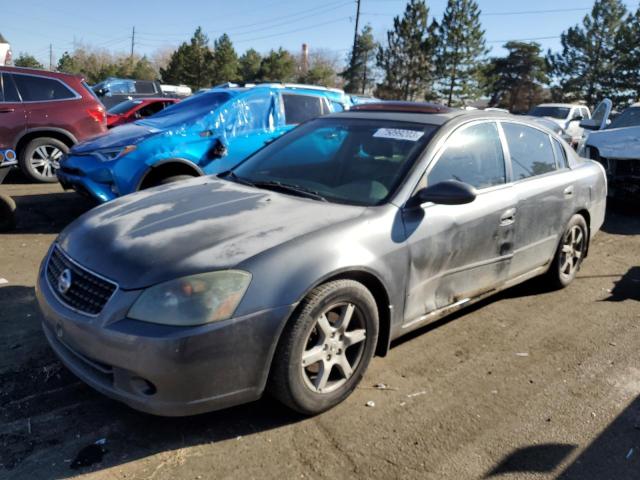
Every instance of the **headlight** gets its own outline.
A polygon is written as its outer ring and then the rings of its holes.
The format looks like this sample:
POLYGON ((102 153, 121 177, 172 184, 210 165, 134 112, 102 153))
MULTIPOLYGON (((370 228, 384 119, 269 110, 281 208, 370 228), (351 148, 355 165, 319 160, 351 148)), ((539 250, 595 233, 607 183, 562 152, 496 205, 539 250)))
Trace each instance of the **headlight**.
POLYGON ((180 278, 151 287, 145 290, 130 309, 127 316, 133 319, 159 324, 182 326, 194 326, 227 319, 233 315, 251 281, 251 275, 247 272, 235 270, 228 270, 194 275, 180 278))
POLYGON ((124 156, 138 148, 134 145, 128 145, 128 146, 109 149, 98 150, 95 152, 99 158, 103 161, 110 161, 115 160, 124 156))

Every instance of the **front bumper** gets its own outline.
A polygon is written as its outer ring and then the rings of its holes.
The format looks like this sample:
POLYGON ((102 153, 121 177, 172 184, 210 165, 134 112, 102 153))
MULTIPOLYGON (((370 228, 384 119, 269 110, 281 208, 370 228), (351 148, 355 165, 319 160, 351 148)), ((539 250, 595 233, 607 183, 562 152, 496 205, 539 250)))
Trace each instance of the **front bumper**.
POLYGON ((70 155, 63 158, 60 162, 60 167, 56 173, 57 177, 63 188, 68 189, 74 189, 79 193, 88 196, 101 203, 105 203, 118 197, 117 189, 114 186, 113 174, 105 162, 102 162, 89 155, 70 155))
POLYGON ((162 416, 178 416, 191 415, 224 408, 258 399, 264 390, 271 362, 280 333, 294 306, 285 306, 257 312, 246 316, 196 327, 170 327, 127 319, 126 312, 140 292, 118 291, 98 317, 90 317, 73 311, 60 302, 53 293, 45 276, 43 263, 37 282, 36 295, 44 317, 43 327, 47 340, 60 359, 76 376, 95 389, 138 410, 162 416))

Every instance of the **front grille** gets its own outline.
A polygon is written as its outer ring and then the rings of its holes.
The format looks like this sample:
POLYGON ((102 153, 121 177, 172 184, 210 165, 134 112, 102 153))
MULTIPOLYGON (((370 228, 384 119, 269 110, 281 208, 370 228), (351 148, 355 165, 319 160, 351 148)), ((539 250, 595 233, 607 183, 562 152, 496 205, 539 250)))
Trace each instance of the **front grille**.
POLYGON ((117 284, 87 270, 69 259, 56 245, 51 252, 46 269, 47 279, 52 290, 59 299, 69 307, 81 313, 92 316, 98 315, 102 310, 107 302, 118 288, 117 284), (68 288, 63 288, 61 281, 62 274, 66 269, 69 273, 65 277, 69 281, 68 288))

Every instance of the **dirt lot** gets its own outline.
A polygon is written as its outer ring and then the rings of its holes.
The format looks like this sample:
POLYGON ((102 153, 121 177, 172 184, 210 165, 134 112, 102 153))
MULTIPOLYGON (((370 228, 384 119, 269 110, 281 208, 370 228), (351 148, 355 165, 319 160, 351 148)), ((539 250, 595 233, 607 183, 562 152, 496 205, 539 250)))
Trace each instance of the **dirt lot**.
POLYGON ((0 290, 0 478, 21 479, 60 478, 127 479, 262 478, 499 478, 640 479, 640 211, 610 210, 604 230, 596 238, 578 279, 565 291, 549 292, 541 282, 530 282, 397 342, 386 358, 375 358, 360 388, 343 405, 315 418, 301 418, 268 399, 225 411, 184 419, 164 419, 141 414, 106 398, 83 385, 60 365, 44 341, 33 289, 39 263, 58 231, 91 205, 73 193, 63 193, 58 186, 12 184, 0 186, 17 200, 20 218, 17 232, 0 236, 0 277, 9 280, 0 290), (81 449, 100 439, 106 439, 104 458, 89 458, 94 464, 76 469, 70 467, 81 449), (380 382, 390 387, 384 391, 372 387, 380 382))

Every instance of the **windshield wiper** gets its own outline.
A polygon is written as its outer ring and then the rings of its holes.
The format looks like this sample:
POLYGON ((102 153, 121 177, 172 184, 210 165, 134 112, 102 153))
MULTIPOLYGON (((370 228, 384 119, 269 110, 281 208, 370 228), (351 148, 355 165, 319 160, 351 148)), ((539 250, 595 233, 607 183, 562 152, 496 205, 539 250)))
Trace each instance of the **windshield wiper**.
POLYGON ((302 186, 283 183, 279 181, 253 181, 252 183, 255 187, 268 189, 276 191, 280 191, 286 193, 293 193, 293 194, 321 201, 326 202, 326 198, 316 191, 302 186))
POLYGON ((249 186, 254 186, 256 185, 252 182, 242 177, 237 176, 232 170, 228 170, 226 171, 221 173, 217 175, 219 178, 227 178, 235 182, 249 186))

